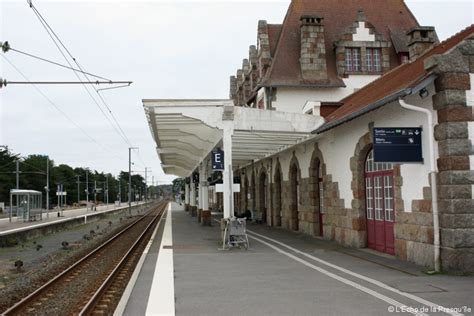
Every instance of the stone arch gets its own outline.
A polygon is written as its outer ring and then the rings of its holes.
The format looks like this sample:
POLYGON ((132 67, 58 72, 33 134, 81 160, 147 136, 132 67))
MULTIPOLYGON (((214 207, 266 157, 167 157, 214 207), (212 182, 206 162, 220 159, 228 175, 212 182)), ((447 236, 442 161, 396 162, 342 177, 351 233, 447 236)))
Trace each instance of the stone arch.
POLYGON ((274 198, 274 202, 273 221, 275 226, 281 226, 281 222, 282 202, 282 180, 283 176, 280 163, 277 159, 277 163, 275 167, 274 184, 274 192, 273 196, 274 198))
POLYGON ((324 202, 324 184, 323 177, 325 174, 325 167, 322 154, 318 147, 316 142, 314 149, 311 159, 309 170, 310 198, 311 215, 312 229, 312 234, 316 236, 323 236, 324 212, 323 208, 324 202))
POLYGON ((298 161, 294 153, 290 162, 289 175, 289 210, 288 214, 289 222, 289 229, 295 231, 299 231, 299 209, 300 189, 299 187, 301 179, 301 173, 298 161))
POLYGON ((366 208, 365 175, 365 164, 367 156, 372 149, 372 137, 370 132, 368 132, 361 137, 356 145, 354 155, 350 160, 350 164, 352 173, 352 181, 351 185, 353 193, 352 209, 349 214, 348 214, 351 220, 351 229, 356 232, 357 239, 352 240, 352 245, 358 247, 367 247, 367 231, 366 208))
POLYGON ((247 170, 243 169, 241 172, 240 187, 241 185, 240 200, 241 200, 240 207, 240 213, 243 214, 248 208, 248 180, 247 175, 245 171, 247 170))
POLYGON ((258 181, 258 211, 261 217, 260 217, 262 222, 266 222, 267 210, 268 210, 267 201, 267 192, 268 186, 269 180, 268 182, 267 172, 265 167, 262 167, 259 172, 258 181))

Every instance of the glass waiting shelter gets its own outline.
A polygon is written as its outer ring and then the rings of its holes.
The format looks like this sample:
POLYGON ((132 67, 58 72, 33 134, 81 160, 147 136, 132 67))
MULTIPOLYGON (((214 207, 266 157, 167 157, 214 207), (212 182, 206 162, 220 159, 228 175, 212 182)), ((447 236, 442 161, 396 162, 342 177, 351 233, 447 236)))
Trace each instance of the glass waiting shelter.
POLYGON ((31 190, 11 189, 10 192, 10 213, 9 215, 11 223, 12 216, 16 215, 18 220, 28 221, 35 220, 42 220, 42 193, 38 191, 31 190))

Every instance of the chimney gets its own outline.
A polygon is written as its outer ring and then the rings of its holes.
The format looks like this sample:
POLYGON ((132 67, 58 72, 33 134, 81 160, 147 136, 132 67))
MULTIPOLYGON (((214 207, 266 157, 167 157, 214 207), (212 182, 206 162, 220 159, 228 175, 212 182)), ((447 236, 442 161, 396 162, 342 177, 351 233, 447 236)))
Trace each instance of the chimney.
POLYGON ((304 80, 328 80, 327 73, 326 59, 324 34, 323 17, 312 15, 304 15, 300 17, 301 25, 300 24, 301 31, 300 63, 301 71, 304 80))
POLYGON ((230 90, 229 97, 234 101, 234 105, 237 105, 237 86, 236 77, 234 76, 230 76, 230 90))
POLYGON ((439 41, 434 27, 428 26, 419 26, 411 29, 407 32, 407 42, 409 53, 409 57, 411 61, 416 59, 435 44, 439 43, 439 41))
POLYGON ((258 72, 257 67, 258 61, 257 63, 258 58, 258 54, 257 49, 255 45, 251 45, 249 48, 249 53, 250 73, 250 80, 251 90, 252 90, 257 86, 258 78, 258 72))

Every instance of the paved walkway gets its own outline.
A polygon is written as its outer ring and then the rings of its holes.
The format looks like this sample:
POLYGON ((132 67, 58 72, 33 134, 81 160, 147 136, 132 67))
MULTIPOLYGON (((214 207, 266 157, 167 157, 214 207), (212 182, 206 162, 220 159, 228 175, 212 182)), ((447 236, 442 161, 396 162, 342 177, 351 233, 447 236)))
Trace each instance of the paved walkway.
MULTIPOLYGON (((46 213, 43 214, 43 219, 40 221, 36 221, 24 222, 23 220, 13 217, 11 223, 9 218, 0 218, 0 235, 2 235, 16 231, 20 231, 51 224, 53 222, 64 221, 76 217, 83 217, 89 215, 100 213, 104 213, 117 210, 122 209, 129 207, 127 203, 122 203, 121 206, 116 206, 112 204, 98 206, 96 211, 87 210, 86 208, 68 209, 63 210, 63 216, 58 217, 58 213, 57 209, 51 210, 49 211, 49 215, 46 213)), ((132 206, 137 205, 136 203, 133 203, 132 206)))
POLYGON ((422 268, 388 257, 361 250, 348 249, 323 240, 261 225, 248 225, 250 240, 250 249, 217 250, 220 246, 220 231, 217 223, 212 227, 201 226, 174 203, 167 218, 162 220, 144 257, 141 271, 137 271, 135 286, 130 289, 130 297, 124 296, 121 314, 130 315, 294 315, 355 315, 426 314, 457 315, 455 308, 462 314, 473 314, 474 278, 442 275, 430 276, 421 273, 422 268))

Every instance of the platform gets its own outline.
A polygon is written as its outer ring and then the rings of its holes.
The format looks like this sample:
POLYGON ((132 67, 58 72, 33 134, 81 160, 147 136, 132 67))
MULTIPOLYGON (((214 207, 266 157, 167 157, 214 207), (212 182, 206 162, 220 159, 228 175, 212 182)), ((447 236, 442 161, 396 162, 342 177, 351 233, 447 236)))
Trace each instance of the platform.
MULTIPOLYGON (((43 213, 43 219, 38 221, 33 221, 25 222, 14 217, 10 223, 9 218, 0 218, 0 236, 8 234, 50 225, 60 222, 70 220, 76 218, 82 218, 90 216, 119 210, 128 208, 128 204, 123 202, 120 206, 116 206, 113 204, 97 206, 95 211, 88 210, 87 208, 66 209, 62 212, 62 216, 58 217, 58 210, 56 209, 50 210, 49 213, 43 213)), ((141 204, 133 203, 132 207, 141 204)))
MULTIPOLYGON (((421 273, 422 268, 390 257, 380 256, 366 251, 344 248, 334 243, 283 230, 255 224, 248 225, 250 240, 250 249, 220 250, 220 229, 217 221, 213 227, 203 227, 178 205, 174 203, 156 230, 152 242, 145 252, 140 270, 136 271, 135 283, 124 296, 116 314, 133 315, 330 315, 352 314, 375 315, 390 314, 391 310, 402 312, 415 307, 424 314, 433 314, 433 310, 445 308, 470 308, 472 314, 473 277, 431 276, 421 273)), ((452 309, 443 315, 457 315, 452 309)))

